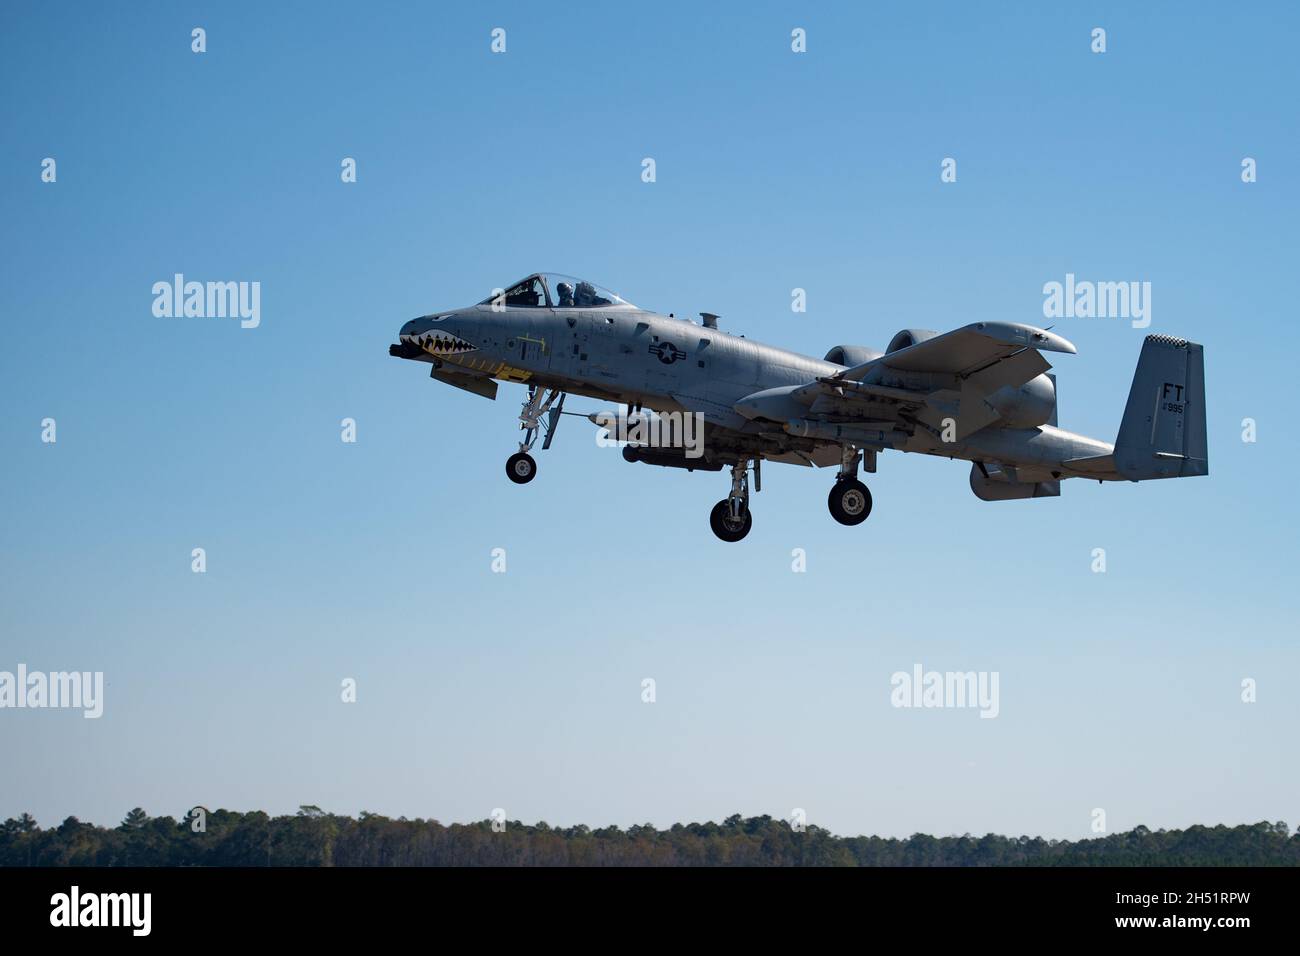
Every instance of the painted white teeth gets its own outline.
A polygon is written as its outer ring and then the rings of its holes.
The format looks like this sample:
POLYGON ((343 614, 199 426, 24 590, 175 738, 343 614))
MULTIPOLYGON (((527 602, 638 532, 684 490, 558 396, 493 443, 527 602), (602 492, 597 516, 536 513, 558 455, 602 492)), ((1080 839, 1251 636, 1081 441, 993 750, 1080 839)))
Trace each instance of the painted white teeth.
POLYGON ((412 337, 413 341, 426 351, 432 354, 442 355, 458 353, 475 350, 475 346, 449 333, 438 332, 412 337))

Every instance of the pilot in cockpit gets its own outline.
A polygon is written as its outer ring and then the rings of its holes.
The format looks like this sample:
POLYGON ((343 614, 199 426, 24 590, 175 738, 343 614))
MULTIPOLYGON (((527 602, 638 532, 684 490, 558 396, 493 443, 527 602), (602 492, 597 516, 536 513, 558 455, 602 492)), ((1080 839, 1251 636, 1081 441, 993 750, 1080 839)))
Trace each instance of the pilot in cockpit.
POLYGON ((574 306, 574 298, 572 286, 565 282, 559 282, 556 287, 558 298, 558 307, 563 308, 570 308, 574 306))

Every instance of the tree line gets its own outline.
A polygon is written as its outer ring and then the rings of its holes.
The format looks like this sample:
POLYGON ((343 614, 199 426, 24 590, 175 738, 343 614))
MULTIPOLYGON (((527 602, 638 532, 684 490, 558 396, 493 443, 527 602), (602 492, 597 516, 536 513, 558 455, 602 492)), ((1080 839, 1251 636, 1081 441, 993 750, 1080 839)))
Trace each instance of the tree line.
POLYGON ((58 826, 42 829, 28 813, 0 825, 0 866, 902 866, 1268 866, 1300 866, 1300 829, 1293 836, 1285 822, 1232 826, 1193 826, 1183 830, 1151 830, 1141 825, 1130 831, 1076 841, 993 835, 936 837, 919 833, 903 839, 872 836, 840 837, 812 824, 798 831, 785 821, 767 816, 731 816, 720 822, 677 824, 662 830, 648 824, 621 828, 485 822, 445 825, 435 820, 391 818, 363 811, 357 818, 327 813, 314 806, 302 806, 296 814, 272 817, 263 812, 192 811, 180 819, 150 816, 141 808, 133 809, 117 828, 106 828, 69 817, 58 826))

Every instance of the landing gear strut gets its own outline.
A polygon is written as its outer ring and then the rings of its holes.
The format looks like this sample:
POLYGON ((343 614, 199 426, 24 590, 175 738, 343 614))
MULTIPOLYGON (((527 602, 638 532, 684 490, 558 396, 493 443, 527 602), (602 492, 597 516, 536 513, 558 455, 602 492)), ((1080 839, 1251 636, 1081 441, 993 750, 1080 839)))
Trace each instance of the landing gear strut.
POLYGON ((866 520, 872 510, 872 497, 867 486, 857 479, 860 456, 856 448, 844 445, 840 471, 828 497, 828 507, 833 518, 841 524, 851 526, 859 524, 866 520))
POLYGON ((528 483, 535 477, 537 470, 536 462, 529 453, 536 440, 540 425, 546 431, 542 449, 549 448, 567 396, 556 389, 549 390, 535 386, 529 386, 528 399, 524 402, 519 418, 519 427, 525 431, 524 440, 519 443, 519 451, 506 461, 506 472, 510 480, 518 484, 528 483), (559 402, 555 407, 551 407, 558 396, 559 402))
MULTIPOLYGON (((710 514, 710 526, 717 537, 726 542, 740 541, 748 534, 752 526, 752 515, 749 508, 748 460, 741 460, 732 465, 732 486, 730 495, 716 504, 710 514)), ((756 459, 754 465, 756 490, 761 489, 760 460, 756 459)))

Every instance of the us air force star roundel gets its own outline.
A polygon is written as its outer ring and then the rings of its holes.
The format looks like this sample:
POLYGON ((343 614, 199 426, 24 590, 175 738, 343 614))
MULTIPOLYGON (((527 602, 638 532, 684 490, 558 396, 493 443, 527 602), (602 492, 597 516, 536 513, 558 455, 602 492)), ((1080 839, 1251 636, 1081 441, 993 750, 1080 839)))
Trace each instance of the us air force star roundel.
POLYGON ((686 354, 683 350, 679 349, 671 342, 664 341, 649 346, 649 351, 657 355, 662 363, 667 364, 671 364, 675 362, 686 358, 686 354))

